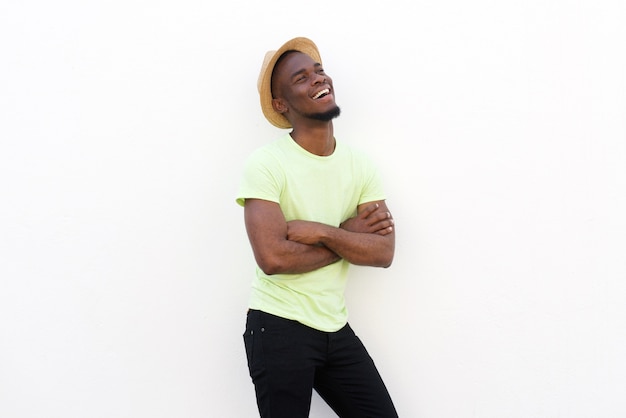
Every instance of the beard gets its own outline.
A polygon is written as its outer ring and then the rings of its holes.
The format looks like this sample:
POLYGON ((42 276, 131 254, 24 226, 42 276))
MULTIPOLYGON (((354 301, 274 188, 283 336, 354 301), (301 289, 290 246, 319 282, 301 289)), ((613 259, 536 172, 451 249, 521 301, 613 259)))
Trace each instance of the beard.
POLYGON ((340 115, 340 109, 337 105, 334 108, 322 113, 313 113, 303 115, 311 119, 326 122, 330 121, 336 118, 340 115))

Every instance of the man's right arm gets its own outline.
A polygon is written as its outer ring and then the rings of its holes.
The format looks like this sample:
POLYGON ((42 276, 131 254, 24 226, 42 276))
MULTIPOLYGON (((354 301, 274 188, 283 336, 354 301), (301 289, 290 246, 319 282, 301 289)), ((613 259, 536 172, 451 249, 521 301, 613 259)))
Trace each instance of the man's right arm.
POLYGON ((247 232, 257 264, 263 272, 269 275, 278 274, 295 274, 309 272, 336 262, 341 258, 325 246, 304 244, 287 239, 287 223, 280 207, 277 203, 259 199, 246 199, 244 209, 245 224, 247 232))

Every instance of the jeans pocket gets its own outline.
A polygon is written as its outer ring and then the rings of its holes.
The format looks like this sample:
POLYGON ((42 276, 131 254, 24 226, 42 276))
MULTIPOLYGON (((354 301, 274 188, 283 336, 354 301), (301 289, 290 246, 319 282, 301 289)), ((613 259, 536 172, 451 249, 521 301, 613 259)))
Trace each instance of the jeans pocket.
POLYGON ((253 330, 247 329, 243 336, 244 343, 247 360, 248 367, 250 370, 253 361, 254 341, 254 334, 253 330))
POLYGON ((262 341, 263 328, 259 329, 247 328, 243 336, 244 343, 250 376, 254 381, 262 375, 264 371, 264 365, 262 341))

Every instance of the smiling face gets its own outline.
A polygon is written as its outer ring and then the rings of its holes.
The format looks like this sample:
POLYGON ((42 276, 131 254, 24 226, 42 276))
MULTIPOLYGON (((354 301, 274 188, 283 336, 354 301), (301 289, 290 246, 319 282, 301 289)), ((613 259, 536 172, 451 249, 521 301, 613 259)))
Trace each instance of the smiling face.
POLYGON ((332 80, 324 71, 321 65, 306 54, 294 51, 285 53, 279 60, 272 75, 272 84, 273 106, 276 111, 283 114, 294 126, 304 119, 327 122, 340 115, 340 108, 336 105, 332 80))

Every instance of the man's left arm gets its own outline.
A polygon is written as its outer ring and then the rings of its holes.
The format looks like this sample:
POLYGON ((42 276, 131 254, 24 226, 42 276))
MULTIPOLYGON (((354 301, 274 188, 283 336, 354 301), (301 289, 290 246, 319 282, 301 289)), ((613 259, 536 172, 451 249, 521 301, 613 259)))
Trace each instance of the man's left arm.
POLYGON ((359 205, 356 217, 346 220, 339 228, 315 222, 303 221, 289 221, 287 239, 310 245, 324 245, 339 256, 352 264, 379 267, 389 267, 393 260, 395 248, 395 227, 393 219, 384 200, 359 205))

